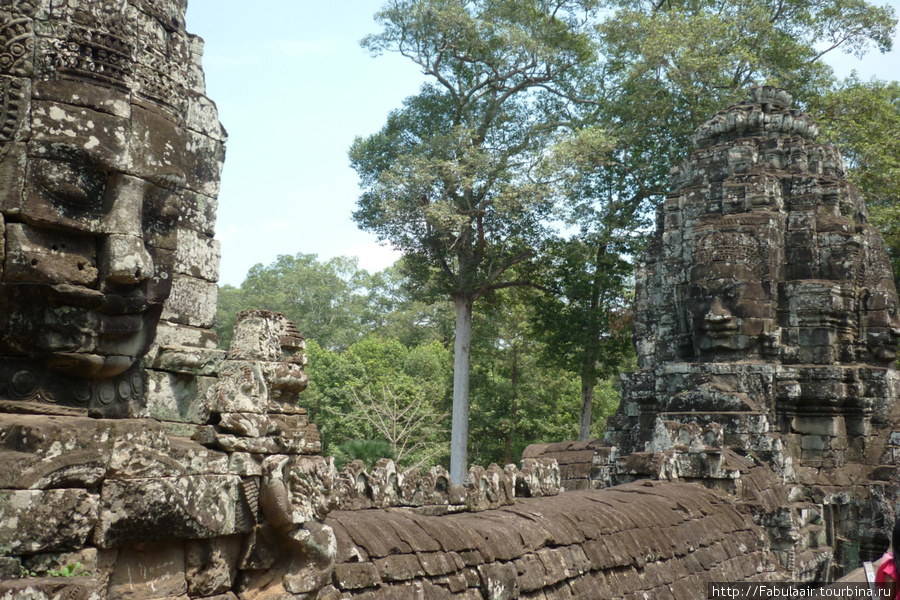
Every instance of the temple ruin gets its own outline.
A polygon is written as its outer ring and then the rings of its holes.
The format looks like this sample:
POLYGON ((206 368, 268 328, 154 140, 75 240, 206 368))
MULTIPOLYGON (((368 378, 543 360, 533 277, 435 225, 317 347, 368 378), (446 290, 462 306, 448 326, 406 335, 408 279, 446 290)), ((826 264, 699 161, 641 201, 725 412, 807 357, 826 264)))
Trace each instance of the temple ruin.
POLYGON ((640 368, 626 377, 622 404, 604 440, 531 446, 520 465, 471 467, 465 486, 452 486, 444 468, 403 471, 386 459, 368 471, 357 461, 339 471, 320 451, 319 433, 303 408, 305 341, 292 322, 273 312, 250 311, 239 314, 229 350, 217 350, 213 326, 219 246, 213 238, 218 185, 226 135, 204 90, 201 40, 185 32, 183 0, 105 0, 101 2, 0 0, 0 569, 2 600, 219 600, 696 598, 714 581, 829 581, 884 551, 896 504, 898 345, 897 295, 880 235, 867 224, 865 204, 845 178, 839 152, 818 142, 812 117, 791 109, 788 92, 763 86, 698 129, 692 158, 672 175, 671 194, 659 208, 656 235, 638 276, 635 339, 640 368))
POLYGON ((827 581, 866 560, 876 560, 887 547, 897 494, 895 477, 898 373, 894 367, 900 333, 897 292, 881 235, 868 224, 866 206, 857 189, 846 181, 843 161, 835 147, 816 142, 818 127, 809 115, 790 109, 791 97, 785 90, 757 86, 746 101, 722 111, 697 130, 694 151, 686 163, 672 171, 671 193, 657 209, 657 228, 645 260, 638 269, 634 335, 639 370, 623 377, 623 399, 603 441, 531 448, 525 455, 558 458, 566 488, 599 488, 643 478, 697 481, 730 492, 768 531, 771 547, 796 581, 827 581))

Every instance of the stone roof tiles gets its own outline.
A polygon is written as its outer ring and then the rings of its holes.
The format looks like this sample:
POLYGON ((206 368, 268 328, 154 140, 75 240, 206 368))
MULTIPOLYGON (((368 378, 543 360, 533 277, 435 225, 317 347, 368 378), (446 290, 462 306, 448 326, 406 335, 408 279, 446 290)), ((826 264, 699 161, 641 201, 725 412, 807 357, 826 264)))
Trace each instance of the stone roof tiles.
POLYGON ((333 527, 341 547, 351 538, 355 550, 340 549, 333 584, 348 598, 516 598, 625 598, 629 597, 688 598, 709 581, 760 579, 773 578, 758 527, 730 501, 699 485, 683 483, 651 484, 640 482, 603 490, 569 492, 560 496, 518 500, 514 505, 484 512, 425 516, 404 508, 332 512, 325 523, 333 527))

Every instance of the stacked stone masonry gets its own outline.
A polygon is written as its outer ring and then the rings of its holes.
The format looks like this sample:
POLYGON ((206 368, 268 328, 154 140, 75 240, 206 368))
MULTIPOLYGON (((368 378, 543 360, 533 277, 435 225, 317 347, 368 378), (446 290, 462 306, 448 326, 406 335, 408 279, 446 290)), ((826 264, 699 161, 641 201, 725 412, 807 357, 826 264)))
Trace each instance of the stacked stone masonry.
POLYGON ((879 236, 866 222, 864 202, 845 180, 838 151, 815 142, 816 126, 809 116, 790 110, 787 92, 762 87, 699 129, 692 161, 673 172, 673 192, 661 207, 652 252, 639 273, 635 327, 639 371, 626 379, 621 408, 605 441, 532 447, 519 466, 472 467, 464 486, 452 486, 444 468, 402 471, 391 461, 335 469, 303 407, 305 342, 290 320, 265 310, 240 313, 230 349, 219 351, 213 331, 219 251, 213 230, 225 137, 214 104, 204 96, 201 40, 184 31, 185 0, 0 0, 0 599, 5 600, 332 600, 356 598, 696 598, 711 580, 771 581, 829 579, 880 549, 896 500, 900 436, 896 412, 897 299, 879 236))
POLYGON ((334 529, 338 549, 333 585, 347 597, 376 600, 382 598, 488 599, 537 598, 705 598, 707 581, 769 581, 783 577, 765 551, 765 533, 725 499, 694 484, 647 482, 623 485, 603 492, 567 492, 563 498, 522 499, 512 506, 479 514, 464 513, 440 517, 420 515, 404 509, 332 513, 325 522, 334 529))

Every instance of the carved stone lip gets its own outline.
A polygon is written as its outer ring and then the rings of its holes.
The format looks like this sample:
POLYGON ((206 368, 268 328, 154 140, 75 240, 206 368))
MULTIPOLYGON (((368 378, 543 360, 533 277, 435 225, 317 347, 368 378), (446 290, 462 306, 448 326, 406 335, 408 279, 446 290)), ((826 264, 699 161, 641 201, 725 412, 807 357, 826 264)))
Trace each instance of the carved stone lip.
POLYGON ((104 294, 97 290, 73 284, 59 284, 51 287, 51 292, 48 299, 53 306, 72 306, 96 310, 102 307, 104 303, 104 294))
POLYGON ((731 319, 724 321, 712 321, 706 320, 701 328, 702 334, 712 337, 730 337, 738 334, 740 328, 738 323, 736 323, 731 319))
POLYGON ((714 328, 704 328, 703 333, 711 337, 730 337, 738 334, 739 329, 735 324, 730 326, 722 326, 714 328))
POLYGON ((133 294, 128 296, 116 294, 104 294, 103 298, 104 300, 101 312, 106 315, 135 315, 145 313, 149 305, 148 301, 142 290, 136 290, 133 294))
POLYGON ((872 353, 874 357, 882 361, 891 362, 897 359, 898 353, 900 350, 900 346, 896 342, 884 344, 876 348, 872 353))
POLYGON ((145 313, 149 307, 149 302, 143 289, 138 287, 126 292, 112 293, 70 284, 53 285, 50 301, 53 306, 72 306, 94 310, 106 315, 136 315, 145 313))
POLYGON ((58 353, 47 362, 47 366, 69 375, 81 378, 85 377, 102 379, 118 375, 126 371, 135 362, 135 357, 129 355, 115 354, 80 353, 58 353))
POLYGON ((110 315, 101 315, 100 326, 100 333, 104 336, 116 336, 131 335, 139 332, 143 329, 144 323, 143 313, 138 314, 110 315))

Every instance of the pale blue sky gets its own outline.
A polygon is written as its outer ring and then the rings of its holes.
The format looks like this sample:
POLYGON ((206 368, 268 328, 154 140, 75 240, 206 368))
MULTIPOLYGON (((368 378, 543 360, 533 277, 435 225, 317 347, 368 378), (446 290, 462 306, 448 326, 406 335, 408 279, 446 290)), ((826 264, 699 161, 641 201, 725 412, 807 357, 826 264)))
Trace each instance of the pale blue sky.
MULTIPOLYGON (((220 119, 230 135, 218 209, 217 236, 222 246, 220 284, 239 285, 254 263, 270 264, 279 254, 314 253, 324 259, 339 255, 359 256, 361 267, 376 271, 391 264, 396 255, 378 245, 372 235, 359 231, 351 218, 358 193, 358 181, 346 153, 355 136, 372 134, 382 127, 389 111, 400 106, 403 99, 416 92, 424 77, 412 62, 392 54, 373 58, 357 44, 364 35, 378 31, 373 16, 384 0, 263 0, 253 3, 242 0, 190 0, 187 18, 188 29, 206 40, 204 60, 208 95, 218 104, 220 119)), ((900 79, 900 37, 895 36, 895 50, 889 55, 870 54, 862 62, 840 55, 829 61, 843 73, 855 67, 864 78, 900 79)), ((890 2, 900 13, 900 0, 890 2)))

